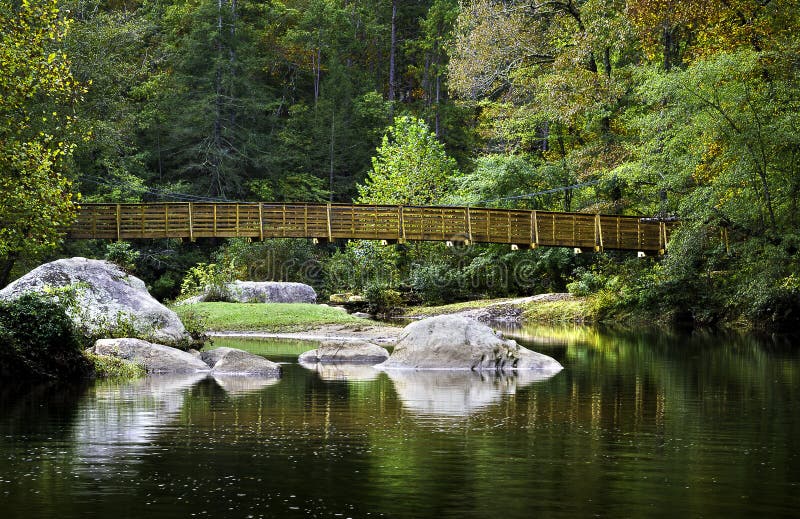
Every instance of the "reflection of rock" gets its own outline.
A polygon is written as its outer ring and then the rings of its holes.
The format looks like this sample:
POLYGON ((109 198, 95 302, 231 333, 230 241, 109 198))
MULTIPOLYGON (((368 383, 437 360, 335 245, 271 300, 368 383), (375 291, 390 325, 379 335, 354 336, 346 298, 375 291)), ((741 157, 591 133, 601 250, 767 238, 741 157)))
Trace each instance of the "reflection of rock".
POLYGON ((93 349, 95 354, 113 356, 128 361, 143 365, 147 373, 192 373, 200 371, 209 371, 209 367, 201 360, 190 353, 166 346, 147 342, 139 339, 127 338, 120 339, 102 339, 95 342, 93 349))
POLYGON ((483 372, 444 370, 427 370, 423 371, 405 370, 387 370, 387 374, 392 381, 398 396, 406 408, 415 413, 425 415, 450 416, 466 416, 478 412, 500 401, 503 395, 514 394, 517 389, 531 383, 552 377, 554 373, 545 373, 532 371, 502 372, 483 372))
POLYGON ((206 373, 178 375, 157 375, 126 382, 110 381, 97 381, 85 398, 90 402, 84 402, 78 409, 73 431, 74 443, 78 448, 77 457, 86 462, 78 466, 96 475, 106 472, 118 475, 120 459, 128 455, 138 460, 141 450, 150 446, 166 425, 177 419, 183 408, 185 392, 206 377, 206 373))
POLYGON ((177 314, 162 305, 149 294, 143 281, 122 271, 118 266, 108 262, 77 257, 55 261, 40 266, 0 291, 0 299, 14 299, 26 292, 43 292, 50 288, 79 285, 75 293, 77 301, 76 310, 70 312, 70 316, 78 327, 100 335, 108 330, 123 326, 128 330, 133 329, 136 337, 171 345, 185 344, 191 340, 177 314))
POLYGON ((505 340, 499 337, 489 327, 470 318, 458 315, 444 315, 417 321, 406 326, 399 338, 389 359, 379 367, 389 369, 466 369, 478 371, 507 370, 538 370, 550 373, 558 372, 563 368, 555 359, 520 346, 514 340, 505 340))
POLYGON ((277 384, 280 380, 279 378, 272 378, 248 376, 212 374, 213 378, 218 385, 230 395, 238 395, 257 392, 269 386, 277 384))
POLYGON ((201 358, 212 370, 212 375, 240 375, 265 377, 280 377, 281 373, 281 366, 268 360, 261 356, 238 349, 225 347, 222 347, 201 353, 201 358))
POLYGON ((358 364, 314 363, 308 363, 301 361, 301 365, 307 369, 316 370, 320 378, 327 381, 368 381, 376 379, 381 372, 370 365, 358 364))
POLYGON ((386 349, 366 341, 360 340, 347 341, 345 340, 328 340, 321 343, 317 349, 308 351, 299 356, 299 361, 303 363, 313 363, 317 362, 326 363, 371 364, 375 364, 383 362, 390 357, 386 349))

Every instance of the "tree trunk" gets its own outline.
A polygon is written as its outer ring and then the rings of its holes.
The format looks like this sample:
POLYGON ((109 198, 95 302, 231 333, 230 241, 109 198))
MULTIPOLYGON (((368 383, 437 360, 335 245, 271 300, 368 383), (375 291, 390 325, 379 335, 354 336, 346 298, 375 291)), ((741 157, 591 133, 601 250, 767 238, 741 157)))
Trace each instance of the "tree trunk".
POLYGON ((0 261, 0 288, 3 288, 7 286, 9 282, 12 269, 19 255, 16 253, 11 253, 4 259, 0 261))
POLYGON ((396 73, 396 57, 397 37, 396 28, 397 6, 397 0, 392 0, 391 32, 390 53, 389 73, 388 100, 391 102, 395 101, 396 97, 396 81, 395 77, 396 73))
POLYGON ((210 194, 220 196, 224 196, 224 190, 222 186, 220 170, 221 166, 222 130, 223 105, 222 64, 223 60, 222 56, 223 52, 222 34, 223 26, 223 0, 218 0, 218 14, 217 18, 218 32, 216 45, 217 49, 217 56, 215 69, 215 112, 212 137, 213 147, 211 151, 211 179, 210 194))
POLYGON ((663 29, 663 67, 665 71, 670 71, 672 63, 672 35, 671 30, 666 25, 663 29))
POLYGON ((331 111, 331 116, 330 143, 330 154, 329 177, 329 201, 333 203, 334 197, 334 153, 335 145, 334 147, 335 125, 335 111, 331 111))

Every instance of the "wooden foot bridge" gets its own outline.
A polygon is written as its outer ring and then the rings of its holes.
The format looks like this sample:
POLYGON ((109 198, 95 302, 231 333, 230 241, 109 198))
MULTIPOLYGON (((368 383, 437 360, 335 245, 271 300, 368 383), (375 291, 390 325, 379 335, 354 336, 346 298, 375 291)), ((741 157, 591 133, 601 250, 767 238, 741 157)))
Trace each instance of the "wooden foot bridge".
POLYGON ((68 237, 74 239, 113 239, 117 240, 175 238, 185 239, 246 237, 258 239, 279 238, 308 238, 323 241, 342 239, 382 240, 387 243, 403 243, 409 241, 439 241, 464 244, 481 243, 499 243, 521 248, 545 246, 578 248, 599 251, 606 249, 639 251, 648 254, 664 254, 673 224, 649 218, 579 213, 459 207, 284 203, 220 203, 176 202, 171 203, 111 204, 81 204, 76 221, 68 231, 68 237))

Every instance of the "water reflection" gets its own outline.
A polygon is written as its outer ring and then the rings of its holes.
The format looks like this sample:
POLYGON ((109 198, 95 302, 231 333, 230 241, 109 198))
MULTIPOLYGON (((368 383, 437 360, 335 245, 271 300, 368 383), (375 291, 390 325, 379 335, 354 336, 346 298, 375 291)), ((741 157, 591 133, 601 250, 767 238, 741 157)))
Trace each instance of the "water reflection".
POLYGON ((77 457, 84 462, 79 466, 85 471, 94 473, 115 471, 113 460, 120 458, 129 458, 133 462, 162 432, 165 427, 177 421, 185 401, 187 390, 206 377, 205 373, 191 374, 152 376, 129 382, 101 381, 87 397, 91 402, 84 401, 78 411, 73 428, 72 442, 75 446, 77 457))
POLYGON ((514 394, 518 389, 530 384, 548 379, 555 375, 532 370, 504 373, 486 372, 426 370, 422 371, 408 370, 386 370, 387 375, 392 381, 397 394, 404 407, 415 414, 426 416, 462 417, 481 412, 500 401, 506 395, 514 394))
POLYGON ((212 375, 211 377, 229 396, 240 396, 253 393, 257 393, 266 388, 278 384, 281 380, 277 378, 255 376, 229 375, 212 375))
POLYGON ((316 371, 320 379, 327 381, 372 381, 378 378, 380 371, 369 365, 359 364, 325 363, 302 363, 301 361, 300 365, 307 369, 316 371))
POLYGON ((159 518, 248 516, 259 517, 438 517, 442 519, 557 517, 796 517, 800 506, 800 357, 797 349, 740 337, 579 331, 574 335, 554 329, 558 344, 536 348, 565 364, 565 370, 542 382, 534 371, 502 376, 464 372, 394 371, 376 376, 370 367, 327 366, 331 371, 304 370, 281 345, 253 344, 268 357, 292 358, 279 384, 271 386, 258 379, 215 380, 210 377, 152 378, 129 383, 101 382, 77 389, 49 386, 21 390, 0 386, 0 517, 101 518, 115 516, 159 518), (340 377, 360 383, 328 383, 340 377))

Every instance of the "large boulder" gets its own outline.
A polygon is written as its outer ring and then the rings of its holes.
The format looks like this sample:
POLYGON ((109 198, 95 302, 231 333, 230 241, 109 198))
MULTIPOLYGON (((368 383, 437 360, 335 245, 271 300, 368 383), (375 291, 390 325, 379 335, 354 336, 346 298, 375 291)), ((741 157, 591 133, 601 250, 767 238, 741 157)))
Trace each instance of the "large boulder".
POLYGON ((226 285, 226 293, 223 298, 229 302, 250 303, 316 303, 317 294, 312 287, 303 283, 289 282, 266 282, 244 281, 236 281, 226 285))
POLYGON ((268 377, 280 377, 281 373, 281 367, 276 363, 270 361, 260 356, 238 349, 225 347, 221 347, 201 353, 201 359, 208 366, 212 368, 212 375, 244 375, 268 377))
POLYGON ((488 370, 537 370, 554 373, 564 369, 555 359, 520 346, 515 341, 502 339, 489 327, 473 319, 458 315, 444 315, 425 319, 412 323, 405 327, 397 342, 389 359, 378 367, 385 369, 445 369, 483 371, 488 370))
POLYGON ((92 349, 95 354, 113 356, 131 362, 141 364, 149 374, 172 373, 172 374, 206 372, 211 369, 202 360, 187 352, 178 349, 133 338, 123 338, 121 339, 101 339, 96 341, 92 349))
POLYGON ((377 364, 386 361, 389 357, 388 351, 384 348, 363 340, 329 340, 321 343, 317 349, 305 352, 299 356, 299 362, 307 364, 322 363, 355 364, 377 364))
POLYGON ((160 303, 149 294, 143 281, 123 271, 114 263, 77 257, 55 261, 40 266, 0 291, 0 299, 7 300, 15 299, 27 292, 45 292, 54 288, 73 286, 76 303, 67 311, 77 326, 89 336, 99 336, 122 329, 126 335, 168 345, 186 345, 192 340, 178 316, 160 303))

